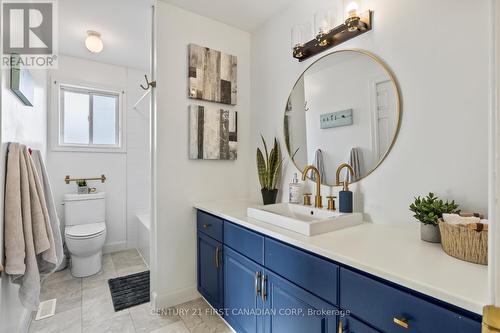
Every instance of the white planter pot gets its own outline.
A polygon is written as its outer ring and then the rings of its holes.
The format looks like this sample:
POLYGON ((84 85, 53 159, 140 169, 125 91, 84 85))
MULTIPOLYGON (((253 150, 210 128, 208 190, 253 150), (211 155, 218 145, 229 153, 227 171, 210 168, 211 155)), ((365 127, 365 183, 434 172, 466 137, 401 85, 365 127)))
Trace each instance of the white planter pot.
POLYGON ((421 223, 421 229, 420 227, 421 233, 421 240, 433 243, 439 243, 441 242, 441 238, 439 229, 438 225, 426 224, 421 223))

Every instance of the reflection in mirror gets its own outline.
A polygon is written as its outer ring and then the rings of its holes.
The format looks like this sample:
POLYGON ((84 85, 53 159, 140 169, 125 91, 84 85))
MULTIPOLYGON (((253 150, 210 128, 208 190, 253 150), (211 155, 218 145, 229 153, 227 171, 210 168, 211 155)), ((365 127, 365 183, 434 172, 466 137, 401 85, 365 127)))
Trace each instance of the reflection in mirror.
MULTIPOLYGON (((346 50, 332 53, 313 63, 301 76, 292 90, 285 109, 284 126, 286 146, 297 168, 302 171, 308 164, 316 165, 322 174, 322 183, 326 185, 335 185, 335 175, 337 166, 344 162, 350 164, 356 172, 355 176, 346 179, 350 182, 354 182, 370 174, 381 162, 390 150, 398 130, 400 113, 397 87, 393 78, 381 61, 366 52, 354 50, 346 50)), ((349 176, 345 172, 341 177, 342 182, 349 176)))

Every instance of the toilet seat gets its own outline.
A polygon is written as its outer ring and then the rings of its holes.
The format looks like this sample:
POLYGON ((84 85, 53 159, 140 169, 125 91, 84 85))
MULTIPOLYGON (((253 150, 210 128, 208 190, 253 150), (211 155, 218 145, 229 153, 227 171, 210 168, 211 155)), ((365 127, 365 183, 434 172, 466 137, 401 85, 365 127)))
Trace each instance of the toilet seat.
POLYGON ((66 237, 73 239, 87 239, 96 237, 102 234, 106 231, 106 226, 104 222, 100 222, 102 223, 80 224, 82 225, 66 226, 65 233, 66 237))

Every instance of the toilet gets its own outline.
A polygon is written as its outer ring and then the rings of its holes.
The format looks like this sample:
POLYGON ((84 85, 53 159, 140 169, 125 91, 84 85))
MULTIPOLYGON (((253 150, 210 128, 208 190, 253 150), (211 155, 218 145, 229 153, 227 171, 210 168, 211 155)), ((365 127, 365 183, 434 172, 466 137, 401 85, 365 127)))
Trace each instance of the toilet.
POLYGON ((106 235, 105 214, 105 193, 103 192, 88 194, 67 194, 64 196, 65 228, 65 240, 71 259, 71 274, 75 277, 84 277, 96 274, 101 270, 102 262, 102 249, 105 242, 106 235))

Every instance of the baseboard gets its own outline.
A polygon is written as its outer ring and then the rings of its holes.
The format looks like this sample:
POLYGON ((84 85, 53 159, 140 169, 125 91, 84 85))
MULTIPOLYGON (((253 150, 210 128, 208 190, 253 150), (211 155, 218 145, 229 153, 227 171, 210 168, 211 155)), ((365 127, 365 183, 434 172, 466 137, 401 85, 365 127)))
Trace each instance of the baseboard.
POLYGON ((121 242, 118 242, 105 244, 103 248, 103 252, 104 254, 121 251, 128 249, 126 240, 121 242))
POLYGON ((30 311, 26 309, 24 309, 23 312, 20 317, 20 326, 19 328, 21 333, 28 333, 31 322, 33 319, 35 315, 35 312, 30 311))
POLYGON ((152 292, 151 305, 156 309, 162 309, 167 308, 187 302, 201 297, 197 290, 196 286, 193 286, 179 290, 174 292, 162 294, 157 294, 156 292, 152 292))

